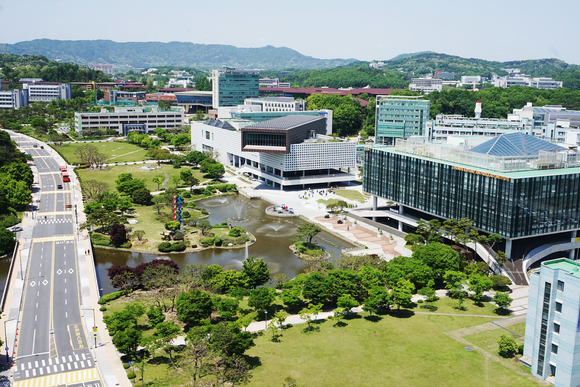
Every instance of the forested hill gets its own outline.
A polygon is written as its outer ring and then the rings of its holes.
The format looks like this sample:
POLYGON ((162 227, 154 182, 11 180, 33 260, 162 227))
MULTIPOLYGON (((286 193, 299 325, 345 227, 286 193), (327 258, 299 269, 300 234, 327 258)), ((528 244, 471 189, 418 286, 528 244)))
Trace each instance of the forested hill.
POLYGON ((51 60, 41 55, 13 55, 0 52, 0 76, 3 81, 17 81, 22 78, 41 78, 45 81, 54 82, 72 82, 77 81, 81 82, 92 81, 110 81, 109 77, 100 71, 92 70, 86 67, 73 63, 61 63, 51 60))
POLYGON ((15 54, 34 54, 43 55, 49 58, 67 62, 72 62, 84 65, 97 63, 128 64, 135 67, 166 66, 187 66, 205 69, 218 68, 225 66, 240 68, 294 69, 310 69, 331 68, 346 65, 356 59, 318 59, 303 55, 296 51, 285 47, 278 47, 268 46, 257 48, 243 48, 227 45, 210 45, 181 42, 136 42, 120 43, 107 40, 93 40, 67 41, 42 39, 9 44, 0 44, 0 52, 15 54))
POLYGON ((524 74, 534 76, 549 76, 563 71, 579 69, 578 65, 570 64, 558 59, 544 59, 501 62, 495 61, 490 61, 474 58, 465 58, 444 54, 429 52, 423 52, 421 53, 400 55, 388 61, 385 61, 386 64, 383 70, 397 70, 413 74, 417 76, 433 73, 436 71, 444 71, 455 72, 456 79, 463 75, 478 75, 490 77, 493 73, 502 76, 508 74, 502 69, 511 68, 518 68, 524 74))

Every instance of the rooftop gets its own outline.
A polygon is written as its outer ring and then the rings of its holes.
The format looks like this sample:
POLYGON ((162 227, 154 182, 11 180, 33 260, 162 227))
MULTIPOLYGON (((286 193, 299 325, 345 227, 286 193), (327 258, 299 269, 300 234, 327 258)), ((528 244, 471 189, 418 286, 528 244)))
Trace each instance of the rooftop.
POLYGON ((322 119, 324 119, 318 116, 300 115, 290 115, 256 123, 245 127, 244 129, 266 129, 287 130, 303 124, 322 119))
POLYGON ((471 149, 470 152, 478 153, 495 156, 536 156, 540 154, 540 151, 551 151, 555 152, 564 150, 565 148, 549 142, 520 132, 510 132, 491 139, 471 149))
POLYGON ((257 101, 261 102, 262 101, 281 102, 294 102, 294 98, 292 97, 265 97, 263 98, 249 98, 246 100, 251 101, 257 101))
POLYGON ((561 259, 556 259, 547 261, 542 263, 542 266, 549 268, 553 270, 562 270, 575 277, 580 278, 580 263, 564 258, 559 258, 561 259))

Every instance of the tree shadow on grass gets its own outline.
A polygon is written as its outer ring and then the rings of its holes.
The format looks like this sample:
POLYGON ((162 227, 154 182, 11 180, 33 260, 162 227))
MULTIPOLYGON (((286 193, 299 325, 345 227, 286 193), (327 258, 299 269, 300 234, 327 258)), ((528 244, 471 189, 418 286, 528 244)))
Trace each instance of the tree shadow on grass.
POLYGON ((493 311, 497 314, 503 316, 510 315, 511 313, 512 312, 508 309, 501 308, 497 308, 493 311))
POLYGON ((364 316, 364 319, 368 321, 377 323, 378 322, 384 319, 382 317, 378 315, 366 315, 368 316, 364 316))
POLYGON ((348 326, 349 325, 345 322, 341 320, 339 321, 337 321, 334 325, 333 323, 333 327, 337 327, 339 328, 348 326))
POLYGON ((312 326, 308 326, 300 331, 302 332, 300 333, 309 333, 318 332, 320 331, 320 327, 319 326, 315 326, 311 325, 312 326))
POLYGON ((399 310, 391 310, 388 314, 396 318, 409 318, 414 316, 415 314, 414 312, 409 310, 403 309, 399 310))
POLYGON ((434 305, 427 304, 425 305, 421 305, 420 307, 421 309, 425 309, 431 312, 435 312, 439 309, 438 307, 434 305))
POLYGON ((361 319, 362 317, 360 314, 352 312, 353 313, 347 313, 344 317, 345 320, 352 320, 361 319))
POLYGON ((152 358, 146 363, 153 365, 159 365, 163 364, 167 365, 171 365, 171 361, 168 356, 156 356, 152 358))
POLYGON ((258 367, 262 365, 262 363, 259 357, 257 356, 250 356, 243 354, 245 355, 242 355, 245 361, 247 362, 251 369, 257 368, 258 367))

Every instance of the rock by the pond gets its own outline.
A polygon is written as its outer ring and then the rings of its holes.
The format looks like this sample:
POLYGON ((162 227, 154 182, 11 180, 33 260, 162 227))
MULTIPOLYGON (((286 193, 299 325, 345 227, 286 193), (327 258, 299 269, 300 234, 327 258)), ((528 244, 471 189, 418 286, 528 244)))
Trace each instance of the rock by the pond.
POLYGON ((138 220, 136 219, 129 219, 128 222, 130 224, 137 224, 138 222, 138 220))

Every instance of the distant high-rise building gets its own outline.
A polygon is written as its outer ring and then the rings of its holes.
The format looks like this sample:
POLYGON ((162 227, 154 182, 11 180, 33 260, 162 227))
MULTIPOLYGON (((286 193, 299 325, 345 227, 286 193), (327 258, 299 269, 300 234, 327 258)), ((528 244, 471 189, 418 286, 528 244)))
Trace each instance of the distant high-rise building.
POLYGON ((442 79, 455 79, 455 74, 454 72, 436 71, 435 74, 435 78, 442 79))
POLYGON ((394 144, 395 138, 407 138, 414 135, 425 135, 426 124, 430 117, 430 101, 420 99, 416 96, 378 96, 376 100, 376 119, 375 142, 385 144, 394 144))
POLYGON ((249 70, 237 70, 225 67, 223 70, 212 70, 213 91, 213 108, 219 108, 217 107, 243 105, 246 98, 259 98, 259 75, 257 71, 249 70))

